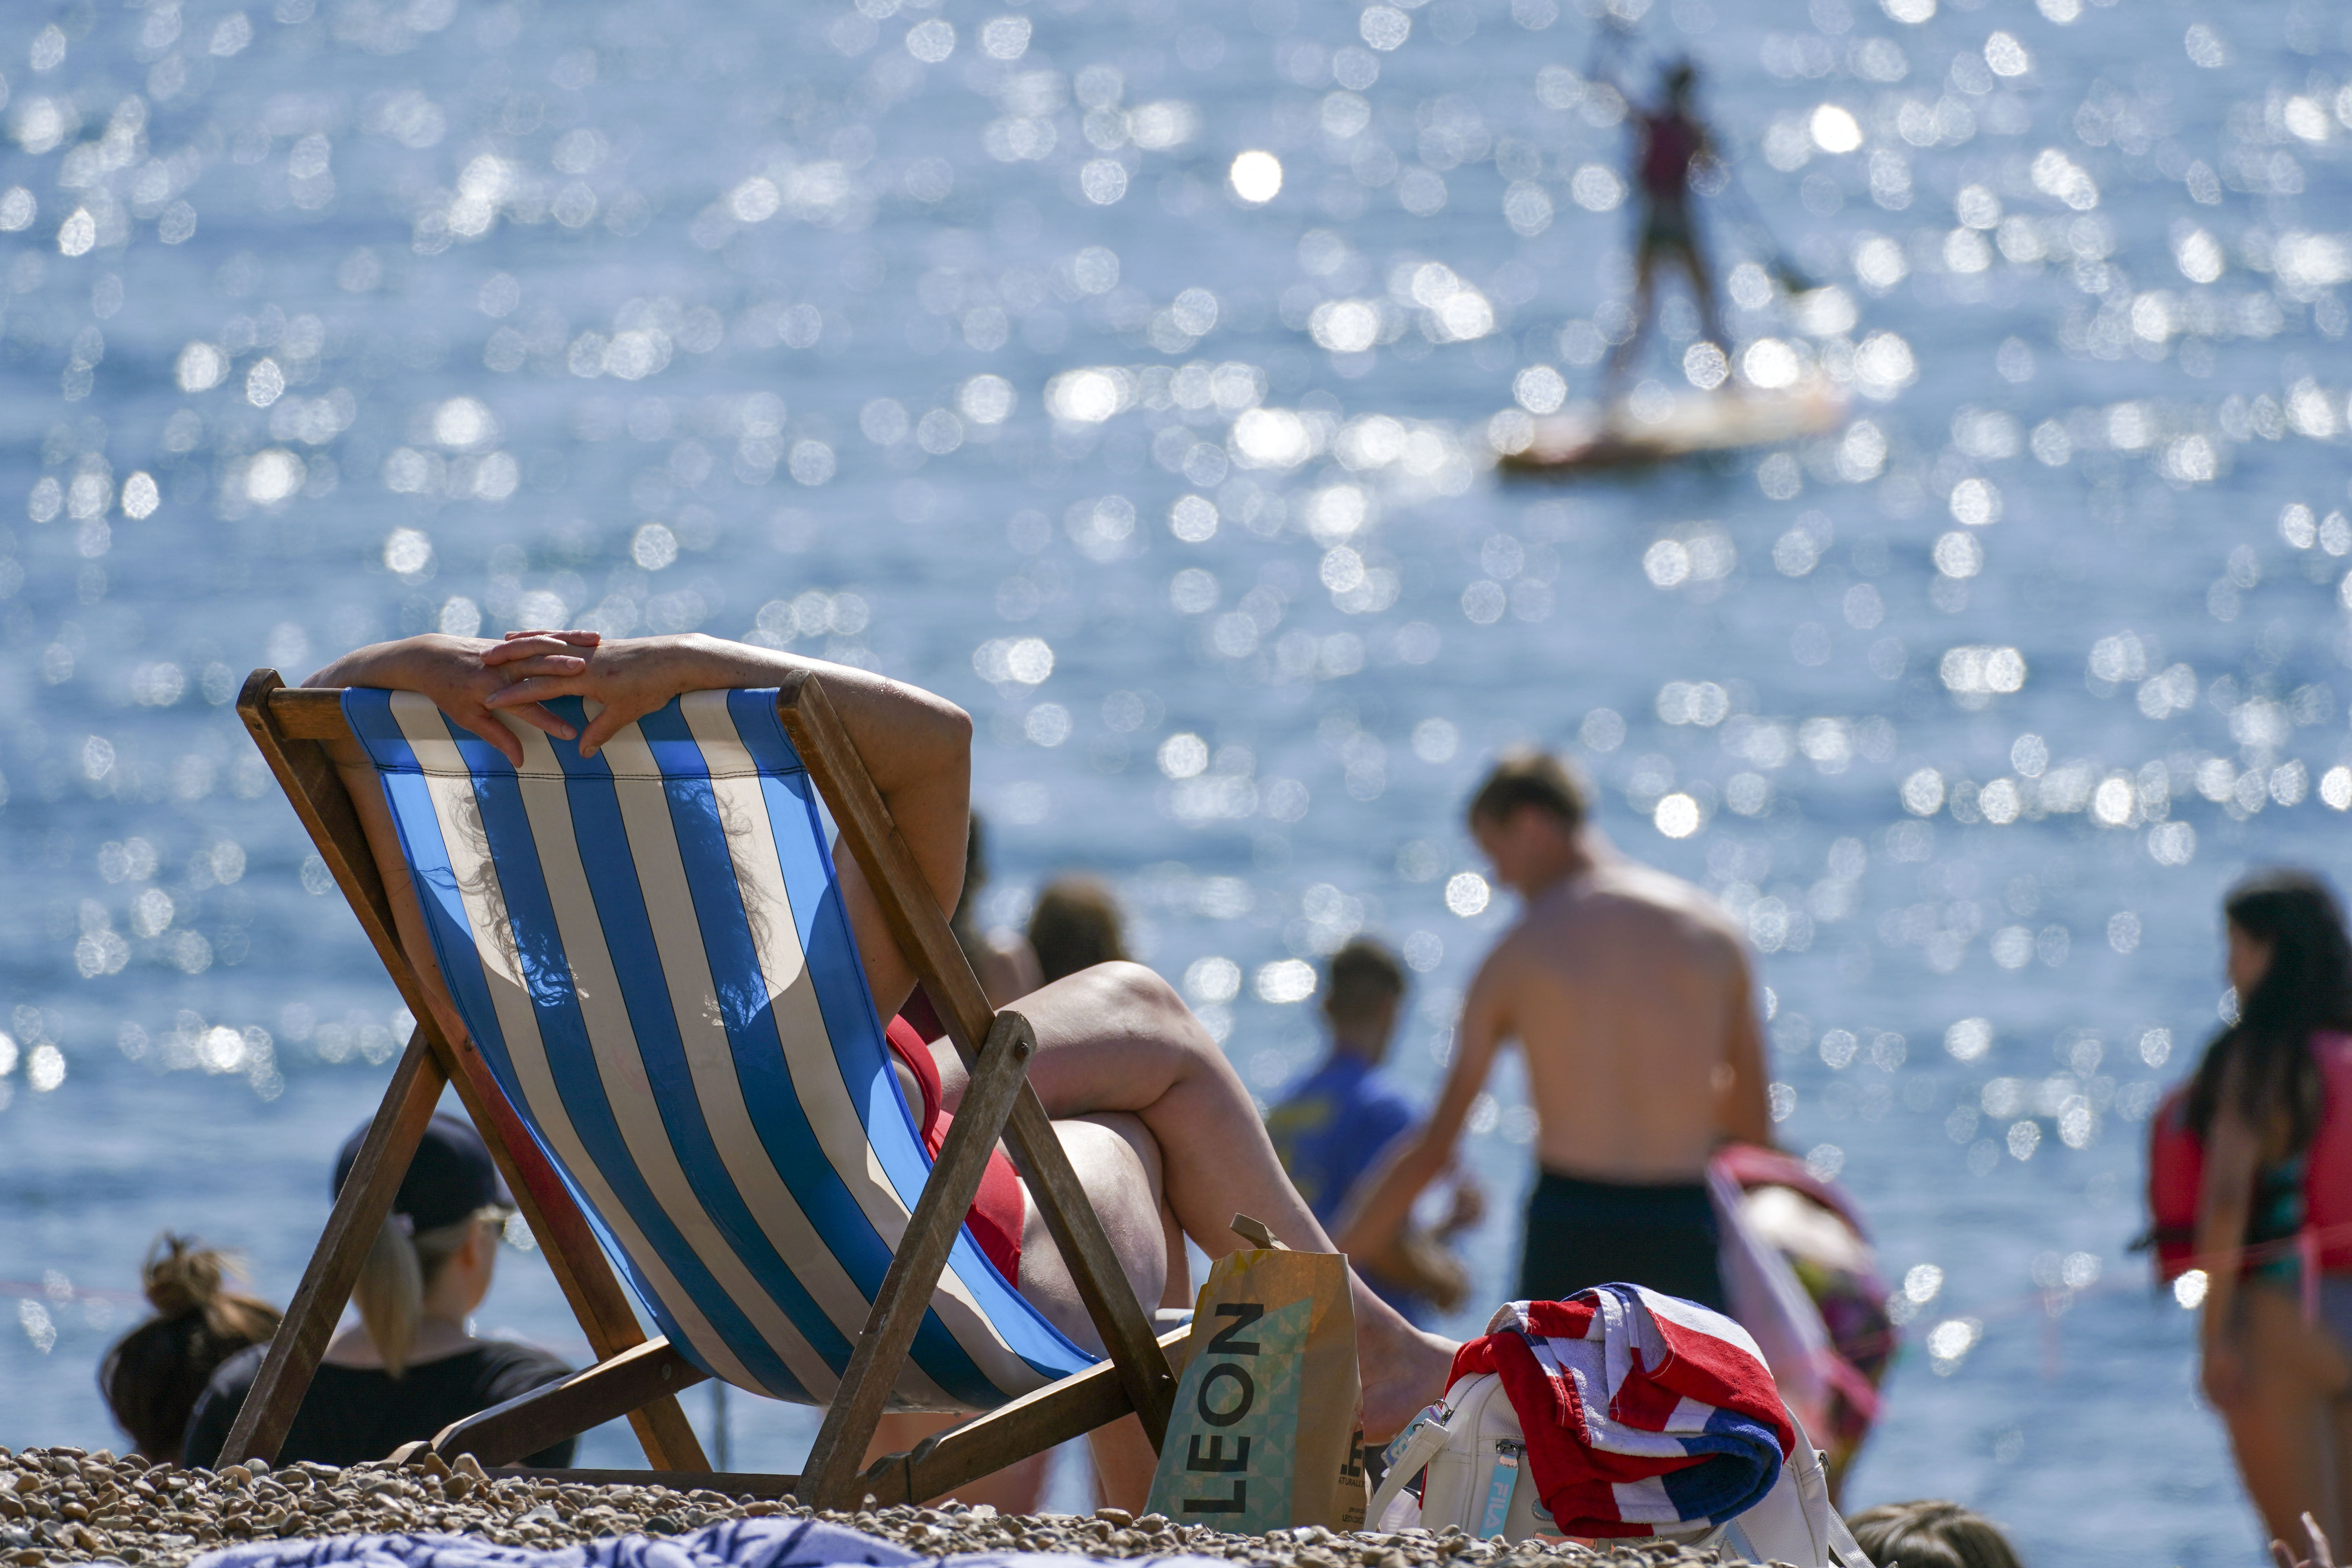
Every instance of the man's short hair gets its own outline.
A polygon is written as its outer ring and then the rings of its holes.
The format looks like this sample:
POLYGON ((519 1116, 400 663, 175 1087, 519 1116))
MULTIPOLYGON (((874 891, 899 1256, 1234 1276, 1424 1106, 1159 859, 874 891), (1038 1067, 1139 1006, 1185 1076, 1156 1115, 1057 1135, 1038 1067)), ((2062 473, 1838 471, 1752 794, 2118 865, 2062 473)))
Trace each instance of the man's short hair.
POLYGON ((1350 940, 1328 960, 1328 980, 1323 1005, 1327 1015, 1337 1020, 1356 1020, 1366 1016, 1383 1002, 1401 998, 1408 987, 1405 973, 1394 952, 1376 939, 1359 937, 1350 940))
POLYGON ((1522 806, 1533 805, 1554 816, 1567 829, 1575 830, 1585 823, 1589 815, 1587 787, 1564 763, 1549 753, 1530 749, 1516 749, 1503 754, 1473 797, 1467 814, 1473 828, 1482 823, 1504 824, 1522 806))

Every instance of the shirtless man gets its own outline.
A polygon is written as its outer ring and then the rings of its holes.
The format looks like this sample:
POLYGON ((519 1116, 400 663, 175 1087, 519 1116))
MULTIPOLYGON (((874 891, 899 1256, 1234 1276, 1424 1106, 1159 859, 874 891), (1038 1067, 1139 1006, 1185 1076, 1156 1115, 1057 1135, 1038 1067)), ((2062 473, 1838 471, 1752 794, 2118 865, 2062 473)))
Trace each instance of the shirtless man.
POLYGON ((1470 804, 1469 825, 1499 880, 1523 897, 1524 914, 1484 962, 1466 999, 1449 1076, 1431 1121, 1379 1179, 1358 1226, 1402 1212, 1445 1164, 1501 1046, 1516 1039, 1524 1050, 1538 1125, 1539 1179, 1529 1199, 1517 1299, 1556 1300, 1594 1284, 1624 1280, 1723 1309, 1715 1227, 1704 1177, 1710 1152, 1722 1139, 1770 1142, 1764 1058, 1747 957, 1734 924, 1701 889, 1617 855, 1588 826, 1585 790, 1555 758, 1527 752, 1505 757, 1470 804))
MULTIPOLYGON (((1334 1251, 1327 1234, 1285 1175, 1246 1089, 1213 1039, 1165 981, 1139 964, 1102 963, 1047 984, 1019 1001, 1039 1043, 1027 1071, 1141 1301, 1159 1302, 1168 1276, 1171 1221, 1214 1259, 1244 1245, 1226 1226, 1235 1213, 1254 1215, 1294 1249, 1334 1251)), ((520 765, 523 750, 505 721, 529 724, 591 756, 621 728, 688 690, 774 687, 792 670, 815 669, 942 910, 954 908, 967 868, 971 718, 945 699, 863 670, 700 636, 618 639, 572 631, 513 633, 502 641, 430 636, 358 649, 310 677, 310 686, 368 686, 418 691, 520 765), (591 718, 582 732, 541 702, 567 695, 585 699, 591 718)), ((1351 1277, 1369 1441, 1383 1441, 1444 1388, 1454 1345, 1419 1330, 1351 1277)), ((915 969, 899 949, 856 858, 837 862, 841 895, 877 1014, 887 1018, 915 989, 915 969)), ((1100 1344, 1035 1205, 1024 1195, 1019 1289, 1078 1344, 1100 1344)), ((1132 1416, 1090 1436, 1108 1500, 1140 1509, 1154 1458, 1132 1416)), ((395 840, 381 791, 362 758, 337 756, 381 857, 395 840)), ((969 1082, 961 1058, 944 1040, 930 1047, 950 1111, 969 1082)), ((404 890, 394 849, 387 881, 404 890)), ((427 952, 420 930, 409 951, 427 952)))

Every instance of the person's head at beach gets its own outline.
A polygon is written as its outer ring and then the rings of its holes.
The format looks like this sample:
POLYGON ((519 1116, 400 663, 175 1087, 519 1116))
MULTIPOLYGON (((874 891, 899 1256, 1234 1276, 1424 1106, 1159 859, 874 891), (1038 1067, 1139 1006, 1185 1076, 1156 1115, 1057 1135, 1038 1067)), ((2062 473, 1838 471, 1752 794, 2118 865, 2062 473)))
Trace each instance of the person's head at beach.
POLYGON ((2305 871, 2283 868, 2263 871, 2242 881, 2225 898, 2228 977, 2238 999, 2239 1017, 2214 1039, 2200 1067, 2188 1104, 2191 1125, 2206 1131, 2220 1105, 2224 1073, 2236 1063, 2241 1113, 2259 1128, 2282 1112, 2288 1120, 2293 1150, 2306 1148, 2315 1132, 2324 1101, 2324 1085, 2307 1043, 2315 1029, 2352 1029, 2352 948, 2340 906, 2325 882, 2305 871))
POLYGON ((131 1437, 134 1451, 154 1463, 176 1462, 193 1409, 216 1367, 238 1352, 274 1336, 281 1318, 277 1307, 229 1286, 243 1271, 233 1257, 201 1245, 193 1237, 166 1233, 155 1241, 141 1268, 142 1290, 154 1313, 110 1348, 98 1372, 98 1385, 117 1424, 131 1437))
POLYGON ((1027 938, 1035 953, 1044 982, 1048 984, 1101 963, 1126 960, 1123 917, 1111 889, 1093 878, 1066 877, 1054 879, 1038 894, 1027 928, 1027 938))
POLYGON ((1694 63, 1686 58, 1676 59, 1667 68, 1661 78, 1666 103, 1676 109, 1688 109, 1695 95, 1698 79, 1698 72, 1694 63))
MULTIPOLYGON (((433 1117, 353 1287, 353 1301, 363 1330, 390 1376, 402 1376, 428 1319, 463 1328, 490 1289, 503 1226, 514 1208, 486 1145, 471 1125, 452 1116, 433 1117)), ((363 1125, 347 1141, 338 1157, 333 1181, 337 1194, 351 1175, 368 1129, 363 1125)))
POLYGON ((1496 870, 1496 880, 1524 895, 1532 895, 1576 870, 1590 858, 1585 832, 1589 813, 1589 793, 1583 782, 1558 757, 1531 748, 1508 751, 1498 760, 1471 800, 1467 814, 1469 829, 1496 870))
POLYGON ((2014 1551, 1999 1528, 1980 1515, 1956 1503, 1936 1499, 1876 1506, 1851 1516, 1846 1522, 1872 1563, 1902 1568, 2022 1568, 2014 1551))
POLYGON ((1405 972, 1394 952, 1380 941, 1361 936, 1351 939, 1329 958, 1321 1006, 1331 1033, 1334 1048, 1376 1065, 1385 1057, 1407 989, 1405 972))

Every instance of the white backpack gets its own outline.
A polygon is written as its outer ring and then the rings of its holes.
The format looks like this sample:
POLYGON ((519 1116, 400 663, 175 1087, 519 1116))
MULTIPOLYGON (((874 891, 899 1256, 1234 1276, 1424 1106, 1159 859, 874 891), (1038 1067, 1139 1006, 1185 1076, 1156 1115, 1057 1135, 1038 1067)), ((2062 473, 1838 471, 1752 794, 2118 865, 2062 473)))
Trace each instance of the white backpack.
MULTIPOLYGON (((1393 1531, 1416 1526, 1441 1532, 1450 1524, 1480 1540, 1499 1536, 1509 1542, 1563 1532, 1543 1505, 1526 1463, 1522 1426, 1497 1376, 1480 1373, 1450 1386, 1444 1401, 1417 1417, 1389 1447, 1390 1468, 1367 1512, 1367 1531, 1393 1531), (1418 1507, 1404 1484, 1425 1470, 1426 1479, 1418 1507)), ((1710 1528, 1661 1537, 1705 1548, 1726 1547, 1739 1562, 1790 1564, 1797 1568, 1873 1568, 1831 1502, 1821 1457, 1792 1413, 1798 1443, 1767 1497, 1730 1521, 1710 1528)))

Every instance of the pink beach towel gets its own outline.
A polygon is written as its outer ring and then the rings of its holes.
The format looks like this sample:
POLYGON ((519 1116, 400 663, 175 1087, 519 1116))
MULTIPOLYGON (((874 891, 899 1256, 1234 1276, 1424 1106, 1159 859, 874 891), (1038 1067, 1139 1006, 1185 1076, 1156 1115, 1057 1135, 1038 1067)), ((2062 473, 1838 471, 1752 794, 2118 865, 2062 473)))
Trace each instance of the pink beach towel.
POLYGON ((1449 1383, 1476 1373, 1497 1374, 1523 1426, 1532 1479, 1561 1532, 1577 1537, 1637 1537, 1707 1527, 1731 1519, 1761 1500, 1774 1484, 1797 1436, 1755 1342, 1732 1320, 1691 1302, 1622 1283, 1588 1289, 1565 1301, 1509 1302, 1496 1314, 1485 1337, 1465 1343, 1454 1358, 1449 1383))

